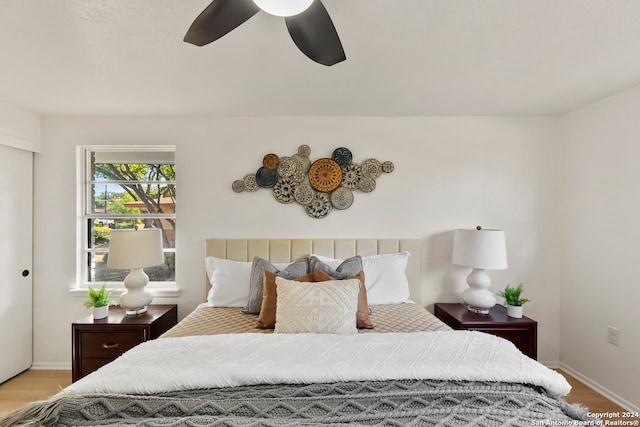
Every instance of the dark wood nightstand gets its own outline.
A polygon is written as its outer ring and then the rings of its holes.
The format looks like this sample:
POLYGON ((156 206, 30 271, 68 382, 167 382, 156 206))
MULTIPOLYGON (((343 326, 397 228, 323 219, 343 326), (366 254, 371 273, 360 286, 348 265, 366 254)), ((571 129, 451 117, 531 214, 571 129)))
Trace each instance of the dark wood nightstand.
POLYGON ((518 349, 531 358, 537 359, 537 322, 525 316, 521 318, 512 318, 507 316, 506 307, 499 305, 494 306, 488 314, 479 314, 469 311, 464 305, 457 303, 435 303, 434 315, 454 329, 463 330, 470 330, 481 331, 505 338, 515 344, 518 349))
POLYGON ((117 306, 110 307, 108 318, 94 320, 92 314, 79 320, 72 324, 72 381, 76 381, 113 360, 129 349, 145 341, 156 338, 177 324, 177 305, 149 305, 146 313, 135 316, 127 316, 124 309, 117 306))

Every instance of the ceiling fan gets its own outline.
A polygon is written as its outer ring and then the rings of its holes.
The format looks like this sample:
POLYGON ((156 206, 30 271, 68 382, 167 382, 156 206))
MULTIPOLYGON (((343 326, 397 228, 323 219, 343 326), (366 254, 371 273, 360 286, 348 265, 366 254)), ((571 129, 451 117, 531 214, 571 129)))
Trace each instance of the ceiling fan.
POLYGON ((265 11, 274 15, 284 17, 290 35, 297 47, 313 61, 327 66, 331 66, 346 59, 343 48, 330 16, 320 0, 213 0, 194 21, 184 37, 184 41, 199 46, 203 46, 220 38, 242 24, 261 10, 265 11))

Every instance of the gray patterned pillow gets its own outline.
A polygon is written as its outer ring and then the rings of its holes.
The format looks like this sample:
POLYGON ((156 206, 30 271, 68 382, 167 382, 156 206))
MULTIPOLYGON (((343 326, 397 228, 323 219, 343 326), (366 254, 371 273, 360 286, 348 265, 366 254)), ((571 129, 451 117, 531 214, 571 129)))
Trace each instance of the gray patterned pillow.
POLYGON ((342 280, 359 274, 363 269, 363 264, 361 256, 357 255, 343 261, 338 267, 334 268, 312 255, 309 260, 310 267, 310 271, 319 270, 331 276, 332 278, 342 280))
POLYGON ((241 311, 246 314, 259 314, 261 309, 263 297, 263 274, 265 270, 275 273, 278 276, 290 280, 300 277, 309 273, 309 258, 304 258, 292 263, 281 271, 272 263, 259 257, 254 257, 252 267, 250 281, 249 298, 246 305, 241 311))

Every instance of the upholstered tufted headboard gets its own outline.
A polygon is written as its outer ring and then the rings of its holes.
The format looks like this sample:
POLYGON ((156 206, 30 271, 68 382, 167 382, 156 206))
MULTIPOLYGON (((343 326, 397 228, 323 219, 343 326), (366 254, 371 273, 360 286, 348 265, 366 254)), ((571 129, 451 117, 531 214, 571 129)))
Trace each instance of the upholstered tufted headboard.
MULTIPOLYGON (((255 255, 273 262, 289 262, 311 254, 315 254, 342 259, 357 255, 363 256, 407 251, 411 254, 408 260, 407 273, 410 289, 410 298, 417 302, 421 302, 421 245, 419 239, 207 239, 206 244, 206 256, 210 256, 237 261, 252 261, 255 255)), ((205 292, 205 298, 210 288, 210 284, 207 277, 205 292)))

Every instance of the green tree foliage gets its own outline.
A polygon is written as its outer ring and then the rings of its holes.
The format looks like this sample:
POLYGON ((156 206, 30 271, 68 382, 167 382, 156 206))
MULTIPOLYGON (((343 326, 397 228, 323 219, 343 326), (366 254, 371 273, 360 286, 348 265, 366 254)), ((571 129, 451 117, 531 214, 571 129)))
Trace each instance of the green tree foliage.
MULTIPOLYGON (((112 194, 111 198, 103 198, 102 207, 106 208, 105 212, 120 213, 141 213, 137 208, 127 208, 123 204, 133 201, 139 201, 143 203, 149 213, 163 213, 161 204, 163 199, 172 199, 171 211, 175 213, 175 184, 169 182, 175 181, 175 164, 127 164, 93 163, 93 173, 94 179, 107 179, 111 181, 117 181, 124 191, 121 195, 112 194), (105 207, 105 199, 109 201, 105 207)), ((154 227, 163 229, 162 220, 154 219, 154 227)), ((170 218, 163 219, 175 229, 175 221, 170 218)), ((98 202, 94 206, 99 207, 98 202)), ((96 196, 95 201, 100 199, 96 196)))

